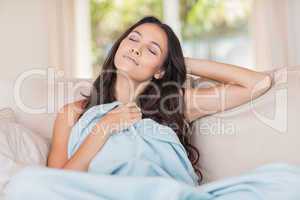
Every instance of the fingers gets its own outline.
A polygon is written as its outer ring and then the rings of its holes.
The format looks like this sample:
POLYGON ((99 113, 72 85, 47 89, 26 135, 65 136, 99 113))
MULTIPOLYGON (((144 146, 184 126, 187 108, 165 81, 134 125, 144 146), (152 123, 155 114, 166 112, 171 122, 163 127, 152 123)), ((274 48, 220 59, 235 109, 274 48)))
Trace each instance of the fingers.
POLYGON ((130 116, 130 118, 136 118, 141 119, 142 115, 142 113, 140 112, 134 112, 136 113, 131 113, 130 116))
POLYGON ((136 103, 134 102, 130 102, 124 105, 127 107, 138 107, 136 103))
POLYGON ((126 111, 129 113, 141 113, 141 109, 139 108, 135 102, 130 102, 125 105, 125 106, 128 110, 126 111))
POLYGON ((132 102, 128 102, 127 104, 124 105, 127 106, 132 106, 136 105, 136 102, 130 101, 132 102))
POLYGON ((127 117, 131 117, 131 115, 132 115, 136 117, 138 117, 142 115, 141 110, 137 105, 135 102, 130 102, 124 105, 120 105, 113 109, 111 112, 116 114, 120 113, 124 113, 122 114, 129 116, 127 117))
POLYGON ((141 119, 142 118, 142 114, 141 110, 137 105, 135 102, 128 102, 130 103, 126 104, 126 106, 128 109, 128 113, 130 114, 130 118, 134 120, 135 121, 137 121, 141 119))

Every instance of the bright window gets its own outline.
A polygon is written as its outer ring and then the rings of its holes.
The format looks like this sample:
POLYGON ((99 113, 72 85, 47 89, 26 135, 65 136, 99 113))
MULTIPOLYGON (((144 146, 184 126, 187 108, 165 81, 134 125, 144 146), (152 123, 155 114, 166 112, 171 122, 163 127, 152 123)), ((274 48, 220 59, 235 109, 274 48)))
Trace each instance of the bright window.
MULTIPOLYGON (((249 31, 249 18, 251 11, 252 0, 164 0, 135 0, 90 0, 92 39, 92 49, 93 77, 98 75, 104 60, 113 43, 129 26, 137 21, 144 16, 149 15, 153 15, 164 21, 168 21, 163 19, 165 12, 172 13, 173 10, 167 10, 168 3, 178 3, 179 11, 173 12, 178 14, 178 24, 180 24, 180 31, 178 36, 182 39, 182 45, 185 56, 209 59, 222 62, 234 64, 246 67, 252 67, 254 63, 251 38, 249 31)), ((170 6, 171 9, 175 6, 170 6)))

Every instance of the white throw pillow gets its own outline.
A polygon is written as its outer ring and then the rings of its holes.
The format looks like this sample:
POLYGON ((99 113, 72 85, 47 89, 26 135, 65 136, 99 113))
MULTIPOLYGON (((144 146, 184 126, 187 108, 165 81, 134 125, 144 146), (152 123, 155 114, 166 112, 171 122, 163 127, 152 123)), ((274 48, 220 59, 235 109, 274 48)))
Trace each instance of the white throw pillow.
POLYGON ((8 182, 11 177, 24 167, 30 165, 46 165, 47 157, 50 145, 50 141, 35 133, 20 124, 13 122, 7 122, 5 119, 0 122, 0 191, 2 191, 8 182))

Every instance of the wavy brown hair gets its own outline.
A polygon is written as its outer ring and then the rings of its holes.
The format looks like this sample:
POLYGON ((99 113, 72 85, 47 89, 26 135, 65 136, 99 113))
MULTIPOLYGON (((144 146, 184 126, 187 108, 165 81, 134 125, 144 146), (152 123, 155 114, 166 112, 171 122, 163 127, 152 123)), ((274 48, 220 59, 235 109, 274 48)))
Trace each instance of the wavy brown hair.
POLYGON ((114 62, 114 58, 118 48, 123 39, 127 37, 130 32, 138 26, 147 23, 157 24, 166 34, 168 39, 168 53, 162 66, 165 73, 163 77, 159 79, 153 78, 138 97, 136 102, 141 109, 142 114, 142 118, 150 118, 163 125, 170 126, 174 130, 185 149, 195 171, 199 178, 198 183, 200 184, 203 177, 201 172, 196 166, 199 160, 199 152, 197 148, 191 144, 191 126, 185 118, 183 110, 185 106, 184 97, 185 91, 183 85, 186 80, 186 68, 182 49, 179 41, 176 35, 168 25, 163 23, 155 17, 151 16, 148 16, 143 18, 126 30, 114 44, 105 60, 100 74, 93 83, 92 89, 89 95, 80 94, 86 99, 83 111, 79 117, 79 118, 90 108, 94 106, 115 101, 116 68, 114 62), (148 99, 150 95, 152 98, 148 99))

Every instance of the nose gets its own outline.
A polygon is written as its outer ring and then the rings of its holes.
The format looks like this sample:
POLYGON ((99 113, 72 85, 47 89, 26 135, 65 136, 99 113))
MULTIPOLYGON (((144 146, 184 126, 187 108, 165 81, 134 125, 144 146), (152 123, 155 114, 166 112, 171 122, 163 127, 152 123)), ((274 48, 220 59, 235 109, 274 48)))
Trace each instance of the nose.
POLYGON ((131 48, 130 51, 130 53, 132 53, 137 56, 140 56, 141 54, 141 53, 138 49, 134 48, 131 48))

